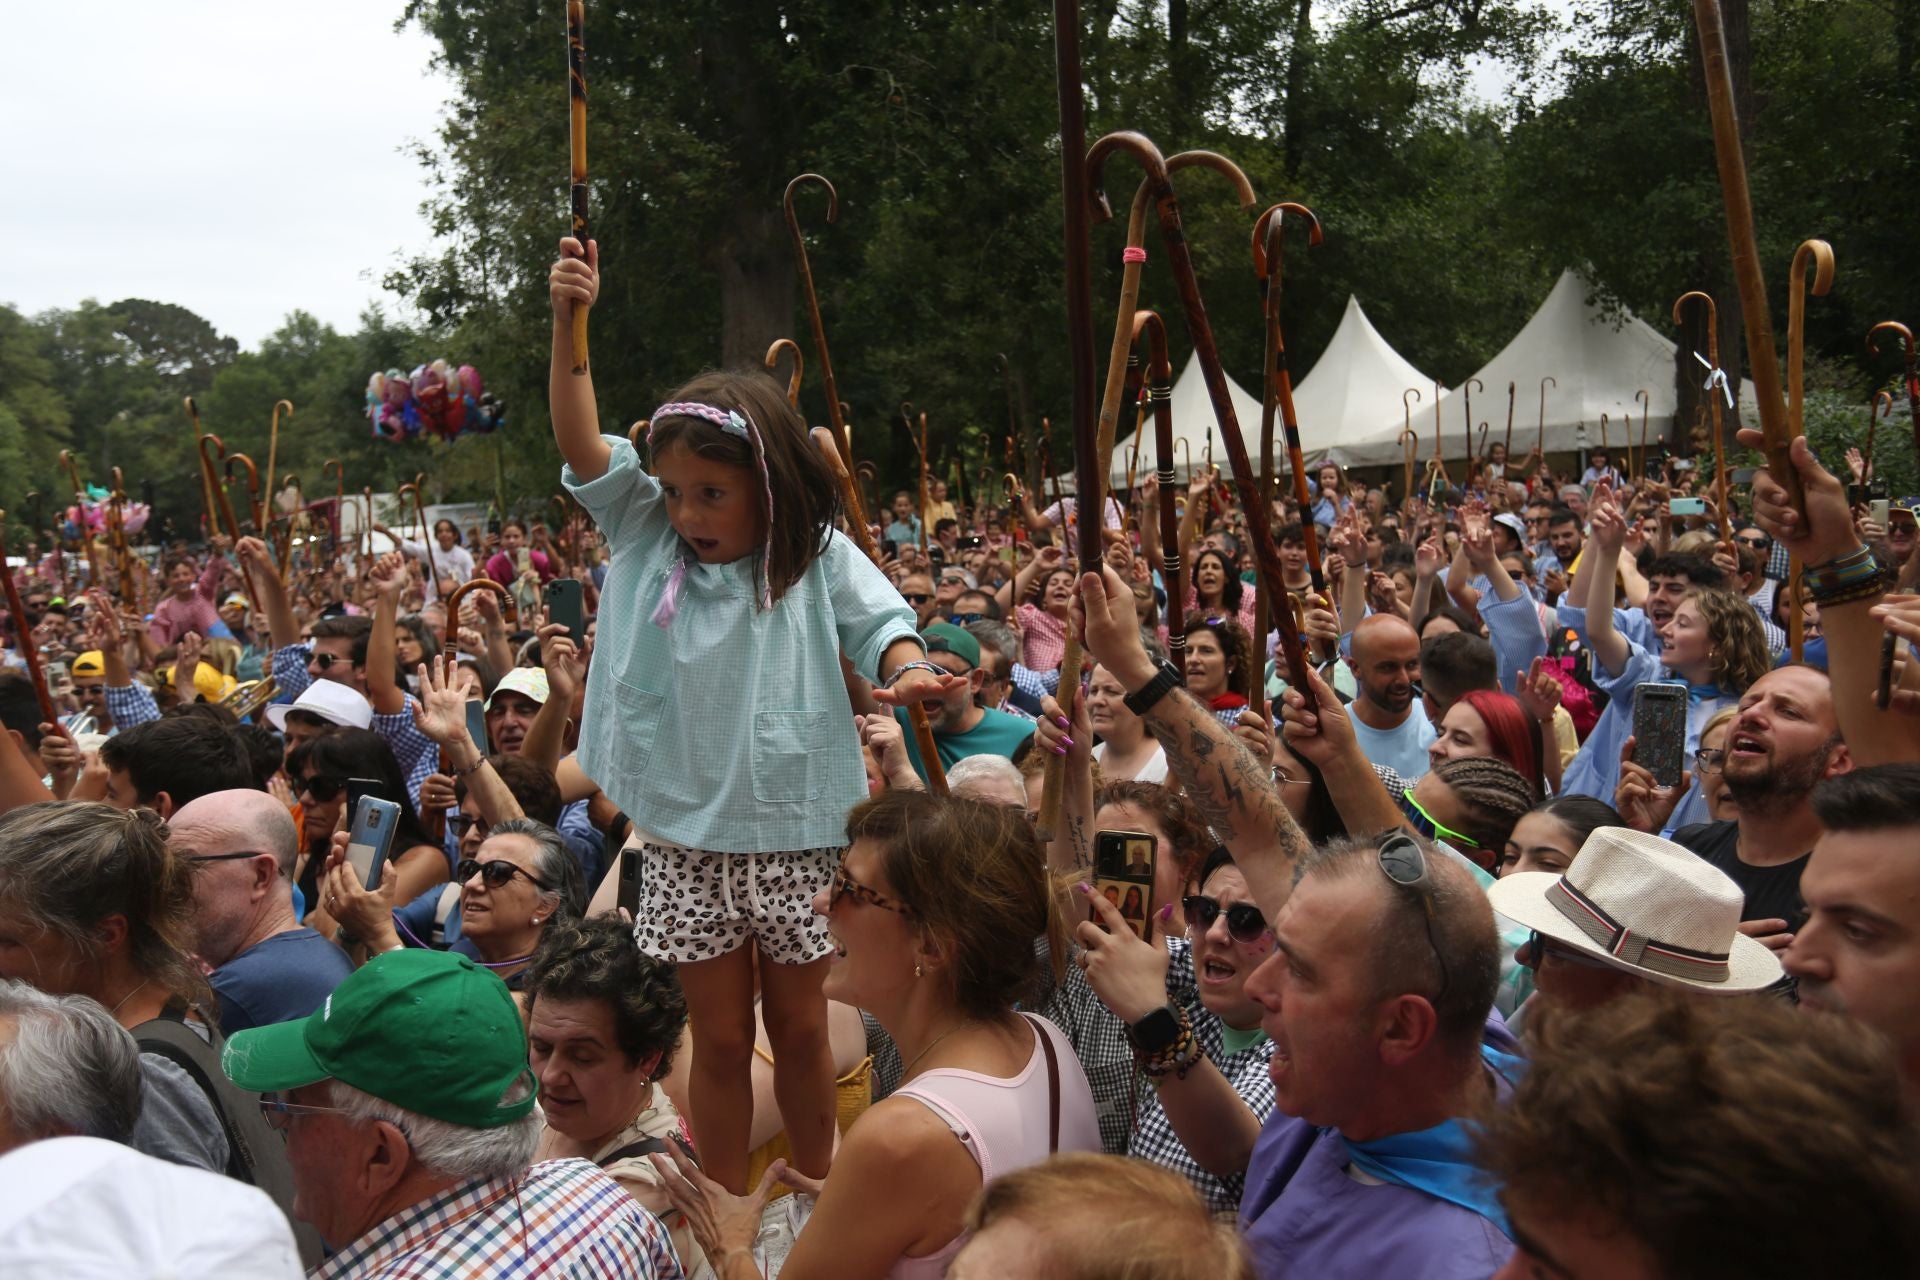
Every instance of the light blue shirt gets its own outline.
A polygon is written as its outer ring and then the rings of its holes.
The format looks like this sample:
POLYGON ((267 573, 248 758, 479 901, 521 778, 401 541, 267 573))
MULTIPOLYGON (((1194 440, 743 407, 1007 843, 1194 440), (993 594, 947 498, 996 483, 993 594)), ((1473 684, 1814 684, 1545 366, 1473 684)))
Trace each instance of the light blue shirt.
POLYGON ((860 674, 873 681, 887 645, 916 635, 913 613, 890 583, 844 535, 832 530, 824 550, 770 611, 761 608, 755 555, 725 564, 703 564, 689 557, 677 615, 666 628, 650 619, 684 546, 669 522, 660 487, 624 437, 606 436, 612 455, 606 475, 587 483, 566 467, 561 480, 604 531, 611 554, 577 752, 582 767, 643 831, 687 848, 724 852, 774 852, 843 845, 847 810, 866 795, 865 774, 839 660, 843 651, 860 674))
POLYGON ((1392 768, 1410 784, 1429 771, 1428 746, 1438 737, 1435 730, 1417 699, 1401 725, 1391 730, 1381 731, 1364 724, 1357 715, 1350 715, 1351 727, 1364 754, 1370 762, 1392 768))
MULTIPOLYGON (((1559 793, 1588 795, 1612 805, 1619 778, 1621 745, 1632 732, 1635 692, 1638 684, 1673 680, 1655 657, 1635 641, 1629 640, 1629 656, 1620 674, 1609 674, 1596 659, 1592 672, 1595 685, 1611 699, 1598 722, 1565 771, 1559 793)), ((1704 726, 1719 710, 1739 704, 1739 696, 1729 694, 1715 698, 1689 699, 1684 759, 1689 769, 1704 726)), ((1698 776, 1667 822, 1667 832, 1688 824, 1711 821, 1698 776)), ((1586 635, 1585 611, 1561 605, 1560 621, 1586 635)))

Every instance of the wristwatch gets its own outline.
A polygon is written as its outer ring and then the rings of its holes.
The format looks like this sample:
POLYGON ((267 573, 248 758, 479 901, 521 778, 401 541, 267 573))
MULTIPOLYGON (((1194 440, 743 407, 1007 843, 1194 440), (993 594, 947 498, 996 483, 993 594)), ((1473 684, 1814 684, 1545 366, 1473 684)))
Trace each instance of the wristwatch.
POLYGON ((1157 662, 1157 674, 1138 691, 1126 695, 1122 703, 1136 716, 1144 716, 1172 690, 1184 684, 1182 671, 1164 658, 1157 662))
POLYGON ((1181 1024, 1178 1012, 1171 1004, 1161 1006, 1125 1028, 1126 1039, 1136 1052, 1146 1055, 1155 1055, 1171 1047, 1180 1036, 1181 1024))

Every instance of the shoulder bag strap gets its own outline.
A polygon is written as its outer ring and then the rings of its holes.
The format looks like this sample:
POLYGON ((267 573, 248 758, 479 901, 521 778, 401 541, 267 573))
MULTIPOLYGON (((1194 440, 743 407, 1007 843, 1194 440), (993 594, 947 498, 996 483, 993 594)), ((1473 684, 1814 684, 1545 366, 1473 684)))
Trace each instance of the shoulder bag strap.
POLYGON ((1049 1126, 1049 1154, 1056 1153, 1059 1148, 1060 1104, 1060 1082, 1056 1050, 1041 1019, 1030 1014, 1026 1015, 1033 1024, 1033 1032, 1039 1040, 1045 1056, 1048 1076, 1049 1126))

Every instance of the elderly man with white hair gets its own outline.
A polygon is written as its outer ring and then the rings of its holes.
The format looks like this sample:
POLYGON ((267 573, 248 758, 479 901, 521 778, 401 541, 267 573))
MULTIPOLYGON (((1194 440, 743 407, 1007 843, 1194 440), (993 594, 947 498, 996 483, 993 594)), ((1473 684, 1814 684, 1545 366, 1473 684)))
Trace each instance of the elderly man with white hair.
POLYGON ((142 1069, 134 1038, 97 1002, 85 996, 51 996, 23 982, 0 980, 0 1154, 32 1142, 60 1136, 80 1136, 130 1144, 142 1100, 142 1069))
POLYGON ((556 1275, 580 1279, 679 1280, 683 1273, 666 1229, 616 1182, 584 1159, 532 1162, 543 1124, 521 1016, 504 983, 462 955, 405 948, 375 957, 337 988, 317 1013, 307 1019, 239 1032, 227 1042, 222 1067, 238 1087, 263 1094, 262 1105, 284 1132, 295 1185, 294 1216, 314 1225, 335 1252, 313 1275, 319 1280, 556 1275))
POLYGON ((299 923, 292 903, 292 880, 300 833, 283 804, 263 790, 225 790, 204 796, 178 809, 169 823, 169 846, 193 871, 192 889, 199 958, 212 969, 209 980, 219 1000, 221 1028, 227 1033, 308 1016, 354 970, 351 960, 333 942, 299 923))

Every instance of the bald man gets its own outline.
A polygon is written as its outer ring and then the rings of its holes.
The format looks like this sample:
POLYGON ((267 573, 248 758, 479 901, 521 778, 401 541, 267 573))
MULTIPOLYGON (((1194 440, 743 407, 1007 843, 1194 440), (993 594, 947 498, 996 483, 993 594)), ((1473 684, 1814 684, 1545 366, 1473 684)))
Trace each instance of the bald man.
POLYGON ((300 834, 286 808, 265 791, 229 790, 211 793, 185 805, 170 818, 170 848, 189 864, 199 956, 211 970, 210 981, 219 1001, 222 1033, 307 1017, 318 1010, 332 990, 354 970, 351 961, 338 946, 300 923, 293 910, 292 877, 300 834))
POLYGON ((1358 695, 1350 708, 1355 736, 1368 759, 1375 764, 1391 767, 1410 783, 1429 771, 1427 748, 1437 734, 1418 702, 1416 686, 1419 676, 1420 637, 1408 622, 1391 614, 1374 614, 1363 619, 1353 632, 1349 662, 1356 679, 1358 695))

